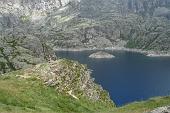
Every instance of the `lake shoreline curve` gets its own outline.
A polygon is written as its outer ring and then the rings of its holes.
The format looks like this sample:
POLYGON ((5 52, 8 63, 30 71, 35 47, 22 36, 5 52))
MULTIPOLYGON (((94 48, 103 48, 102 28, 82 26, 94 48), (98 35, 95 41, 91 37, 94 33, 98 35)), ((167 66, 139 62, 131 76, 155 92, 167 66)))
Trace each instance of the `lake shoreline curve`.
POLYGON ((56 48, 53 50, 58 51, 69 51, 74 52, 89 51, 122 51, 135 52, 143 54, 149 57, 170 57, 170 53, 163 51, 155 51, 149 50, 135 49, 128 48, 122 47, 108 47, 106 48, 56 48))

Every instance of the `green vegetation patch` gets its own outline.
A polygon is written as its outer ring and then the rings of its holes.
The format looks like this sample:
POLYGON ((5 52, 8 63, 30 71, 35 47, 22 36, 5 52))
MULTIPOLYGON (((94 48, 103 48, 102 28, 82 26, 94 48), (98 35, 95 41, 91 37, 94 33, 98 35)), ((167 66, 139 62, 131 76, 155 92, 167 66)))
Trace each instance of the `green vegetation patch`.
POLYGON ((170 105, 170 97, 168 96, 164 97, 160 97, 152 98, 146 101, 139 102, 135 102, 124 106, 116 109, 112 112, 116 113, 146 113, 154 109, 159 107, 166 106, 170 105))
MULTIPOLYGON (((86 97, 79 95, 79 99, 78 100, 72 97, 68 94, 66 93, 60 92, 56 89, 53 87, 49 87, 43 83, 45 82, 37 78, 37 74, 39 73, 33 72, 29 72, 32 71, 28 69, 26 70, 22 70, 13 72, 0 76, 0 112, 15 113, 21 113, 25 112, 34 113, 54 113, 93 113, 98 111, 102 111, 104 112, 113 109, 113 107, 106 103, 101 101, 93 101, 86 97), (27 73, 27 75, 24 74, 27 73)), ((39 68, 44 69, 48 68, 49 65, 44 63, 44 64, 39 65, 39 68)), ((65 65, 72 65, 71 61, 60 61, 65 65)), ((76 71, 77 75, 79 75, 80 71, 77 67, 76 71)))
MULTIPOLYGON (((1 75, 0 78, 0 112, 3 113, 145 113, 159 107, 170 105, 170 96, 153 98, 146 101, 138 102, 131 103, 121 107, 114 107, 113 103, 108 101, 109 99, 108 93, 100 88, 97 84, 94 84, 94 91, 100 94, 100 99, 97 101, 92 100, 87 96, 83 95, 84 91, 79 90, 76 88, 77 83, 80 82, 79 79, 87 70, 87 66, 80 64, 77 62, 64 59, 65 60, 61 59, 52 63, 46 63, 37 65, 30 69, 16 71, 1 75), (73 82, 73 87, 78 90, 72 89, 78 98, 78 99, 73 98, 72 96, 65 92, 60 92, 57 88, 50 86, 46 85, 43 80, 38 77, 42 72, 47 74, 50 69, 50 67, 55 70, 55 69, 66 68, 65 72, 70 75, 72 73, 77 81, 73 82)), ((89 90, 84 90, 87 91, 89 90)))

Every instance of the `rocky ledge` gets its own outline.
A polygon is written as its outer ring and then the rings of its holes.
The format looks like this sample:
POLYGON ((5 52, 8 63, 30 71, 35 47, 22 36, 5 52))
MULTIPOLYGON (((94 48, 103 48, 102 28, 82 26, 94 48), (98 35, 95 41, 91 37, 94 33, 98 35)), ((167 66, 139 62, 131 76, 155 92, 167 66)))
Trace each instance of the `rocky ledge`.
POLYGON ((115 57, 115 56, 106 52, 100 51, 95 53, 94 53, 89 56, 91 58, 101 59, 102 58, 110 58, 108 59, 113 58, 115 57))
POLYGON ((167 107, 160 107, 148 113, 170 113, 170 106, 165 106, 167 107))
POLYGON ((114 105, 110 98, 110 97, 107 91, 103 90, 103 89, 101 86, 94 83, 94 79, 92 78, 91 77, 91 70, 89 70, 86 66, 75 61, 68 60, 64 59, 57 59, 59 60, 48 62, 50 63, 39 64, 32 68, 26 69, 22 75, 17 75, 17 77, 28 78, 34 76, 39 79, 43 81, 45 85, 55 88, 57 91, 63 94, 67 94, 76 99, 77 100, 82 97, 88 98, 89 100, 97 102, 103 102, 108 104, 109 105, 114 105))

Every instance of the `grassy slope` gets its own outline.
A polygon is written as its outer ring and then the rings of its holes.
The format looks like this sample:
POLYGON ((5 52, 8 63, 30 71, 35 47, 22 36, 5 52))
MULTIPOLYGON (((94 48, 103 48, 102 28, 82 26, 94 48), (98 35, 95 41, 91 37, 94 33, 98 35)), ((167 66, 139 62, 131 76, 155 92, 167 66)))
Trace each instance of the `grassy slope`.
POLYGON ((63 113, 94 113, 92 112, 99 113, 141 113, 152 110, 153 109, 162 106, 170 105, 170 97, 162 97, 151 99, 147 101, 142 102, 138 102, 127 105, 120 108, 112 108, 102 103, 95 103, 83 98, 79 100, 76 100, 71 97, 67 95, 57 93, 52 87, 47 87, 40 81, 34 78, 25 79, 21 78, 16 78, 18 77, 14 76, 22 73, 22 71, 17 71, 19 72, 14 72, 10 73, 5 76, 1 76, 0 79, 0 113, 23 113, 27 112, 32 113, 63 113))
POLYGON ((69 96, 64 94, 60 94, 55 91, 55 89, 51 87, 47 87, 40 81, 34 78, 24 79, 15 77, 14 75, 20 74, 22 72, 15 72, 11 73, 6 76, 0 77, 0 113, 6 112, 9 113, 19 113, 28 112, 33 113, 31 112, 51 113, 55 112, 56 113, 73 113, 71 112, 78 113, 90 113, 98 111, 102 111, 104 112, 109 110, 111 108, 106 105, 101 103, 94 103, 87 99, 83 98, 79 99, 81 100, 76 100, 69 96))
POLYGON ((131 104, 129 104, 120 108, 114 110, 114 113, 145 113, 154 109, 158 107, 160 107, 170 105, 170 97, 168 96, 166 97, 159 97, 150 99, 146 101, 140 102, 135 102, 131 104))

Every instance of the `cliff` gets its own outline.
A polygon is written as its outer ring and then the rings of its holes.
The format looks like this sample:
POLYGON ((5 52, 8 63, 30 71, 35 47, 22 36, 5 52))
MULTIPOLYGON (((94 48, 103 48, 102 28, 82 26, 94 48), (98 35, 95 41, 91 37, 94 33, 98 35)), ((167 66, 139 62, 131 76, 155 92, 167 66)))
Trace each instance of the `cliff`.
POLYGON ((12 1, 8 0, 1 0, 0 3, 0 31, 3 36, 6 32, 12 29, 18 29, 14 32, 21 32, 26 35, 30 35, 34 37, 42 37, 51 47, 56 48, 94 48, 119 47, 137 48, 141 49, 161 51, 169 51, 169 29, 170 9, 169 11, 170 4, 170 0, 103 0, 41 0, 36 1, 16 0, 12 1))

